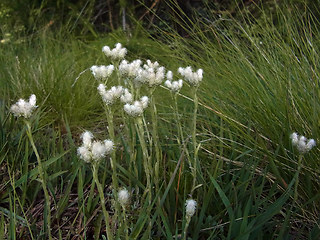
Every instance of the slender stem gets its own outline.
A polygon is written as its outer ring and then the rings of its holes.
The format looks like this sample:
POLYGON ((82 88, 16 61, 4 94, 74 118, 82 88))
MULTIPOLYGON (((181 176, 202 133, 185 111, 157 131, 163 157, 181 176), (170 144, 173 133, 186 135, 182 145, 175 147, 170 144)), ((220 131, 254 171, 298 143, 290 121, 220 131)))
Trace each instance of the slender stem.
POLYGON ((124 206, 122 207, 123 211, 123 222, 124 226, 125 238, 127 240, 129 240, 128 229, 126 214, 126 210, 124 206))
MULTIPOLYGON (((118 200, 118 196, 117 194, 119 187, 117 175, 117 170, 116 163, 117 165, 116 158, 116 152, 114 149, 111 154, 111 161, 112 175, 113 195, 115 199, 115 219, 117 219, 118 215, 120 212, 120 205, 118 200)), ((113 112, 110 106, 107 106, 107 114, 108 130, 110 139, 115 143, 115 135, 113 117, 113 112)))
POLYGON ((143 122, 141 117, 139 117, 135 119, 136 127, 138 134, 139 139, 143 154, 143 160, 147 181, 147 186, 144 194, 148 194, 148 198, 149 206, 148 214, 149 222, 147 230, 147 231, 149 238, 151 234, 152 224, 150 216, 151 207, 152 199, 152 195, 151 176, 151 171, 152 167, 148 152, 147 146, 144 137, 143 122))
POLYGON ((44 192, 47 212, 46 218, 48 233, 49 240, 53 239, 52 238, 51 233, 51 214, 50 207, 51 203, 50 198, 46 185, 46 181, 44 171, 41 160, 36 147, 33 139, 31 127, 29 121, 25 121, 27 128, 27 134, 37 159, 39 171, 39 175, 42 186, 44 192))
MULTIPOLYGON (((114 130, 113 113, 111 107, 107 106, 107 114, 108 130, 110 139, 115 143, 115 134, 114 130)), ((119 191, 118 190, 118 181, 117 177, 116 160, 116 151, 112 151, 111 156, 111 167, 113 172, 112 175, 112 181, 115 192, 119 191)), ((116 193, 115 195, 117 195, 116 193)))
POLYGON ((103 213, 105 220, 106 230, 107 238, 108 240, 112 240, 113 238, 109 223, 109 214, 106 209, 105 204, 104 191, 98 179, 98 163, 93 163, 92 166, 93 176, 94 180, 96 183, 98 190, 101 203, 101 208, 102 206, 103 213))
MULTIPOLYGON (((151 174, 150 168, 151 170, 152 168, 152 167, 149 160, 149 156, 147 146, 144 138, 144 134, 142 118, 140 117, 139 117, 135 119, 136 125, 136 127, 142 150, 143 156, 144 167, 147 179, 147 186, 146 191, 149 191, 149 195, 151 196, 151 178, 150 180, 151 174)), ((151 197, 150 197, 149 201, 151 201, 151 197)))
POLYGON ((299 180, 299 176, 302 166, 303 155, 301 153, 299 156, 298 163, 298 167, 296 175, 295 185, 294 192, 294 199, 293 197, 294 205, 297 201, 298 197, 298 188, 299 180))
POLYGON ((193 183, 191 191, 191 196, 193 192, 196 184, 197 172, 197 157, 198 153, 197 148, 198 146, 196 137, 197 119, 198 102, 197 89, 199 88, 195 87, 194 90, 194 109, 192 127, 193 131, 192 132, 192 139, 194 151, 194 159, 192 171, 193 177, 193 183))
POLYGON ((191 218, 192 217, 187 216, 186 218, 186 222, 183 233, 183 240, 185 240, 187 236, 187 229, 189 225, 191 218))
POLYGON ((157 116, 157 111, 155 103, 155 100, 153 95, 153 91, 151 91, 151 106, 152 126, 152 134, 155 150, 156 156, 156 160, 154 168, 155 178, 156 191, 158 191, 159 187, 159 173, 161 158, 162 158, 161 153, 159 137, 157 129, 158 129, 157 116))

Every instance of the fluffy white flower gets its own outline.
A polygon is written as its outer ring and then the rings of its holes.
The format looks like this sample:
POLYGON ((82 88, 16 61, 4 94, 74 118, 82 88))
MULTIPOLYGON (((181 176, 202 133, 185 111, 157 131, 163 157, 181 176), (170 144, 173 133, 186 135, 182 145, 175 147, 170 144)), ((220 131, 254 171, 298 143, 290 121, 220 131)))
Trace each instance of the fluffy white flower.
POLYGON ((112 154, 111 153, 114 149, 114 144, 112 140, 108 139, 104 140, 104 145, 106 149, 106 153, 108 154, 112 154))
POLYGON ((108 155, 113 151, 113 145, 114 145, 112 141, 108 139, 103 141, 104 142, 98 141, 96 141, 92 142, 93 136, 91 132, 87 131, 85 131, 81 136, 83 142, 81 146, 77 149, 77 152, 81 159, 83 159, 85 162, 98 161, 108 155))
POLYGON ((36 96, 33 94, 32 94, 29 99, 29 101, 27 101, 23 99, 19 99, 15 104, 11 106, 10 110, 14 115, 18 117, 22 116, 26 118, 29 118, 31 115, 34 109, 37 108, 36 103, 36 96))
POLYGON ((101 159, 105 157, 106 155, 107 150, 106 149, 105 144, 101 143, 103 142, 98 141, 94 141, 92 145, 91 152, 92 150, 92 156, 93 160, 95 160, 96 161, 101 159))
POLYGON ((140 59, 136 59, 138 60, 135 60, 130 63, 127 62, 129 61, 123 60, 122 60, 119 66, 119 70, 120 74, 128 77, 132 78, 136 77, 138 72, 141 67, 142 61, 140 59))
POLYGON ((106 56, 111 58, 113 60, 123 59, 125 56, 127 52, 127 49, 122 47, 121 43, 117 43, 116 45, 115 43, 115 48, 111 49, 110 48, 109 46, 104 46, 102 49, 106 56))
POLYGON ((133 97, 131 93, 129 92, 127 88, 125 88, 122 95, 121 94, 120 100, 124 103, 131 103, 133 101, 133 97))
POLYGON ((166 75, 167 80, 168 80, 172 81, 173 77, 173 75, 172 71, 168 71, 166 75))
POLYGON ((203 78, 203 70, 201 69, 199 69, 195 72, 193 72, 192 68, 189 66, 185 68, 180 67, 179 66, 178 71, 190 85, 195 86, 199 86, 199 85, 203 78))
POLYGON ((192 199, 188 199, 190 200, 186 200, 185 207, 186 205, 186 214, 188 217, 192 217, 195 213, 197 205, 197 202, 194 200, 192 199))
POLYGON ((113 65, 103 66, 105 65, 99 66, 93 65, 90 69, 94 77, 98 80, 105 79, 111 76, 111 75, 114 70, 114 66, 113 65))
POLYGON ((140 101, 136 101, 132 104, 125 104, 124 107, 124 111, 129 115, 135 117, 140 116, 142 115, 145 108, 147 108, 149 100, 150 99, 146 96, 144 96, 140 98, 140 101))
POLYGON ((118 194, 118 199, 119 203, 123 206, 127 205, 129 202, 130 195, 127 189, 123 189, 119 191, 118 194))
POLYGON ((177 81, 171 81, 169 80, 165 81, 164 85, 169 88, 172 92, 179 92, 183 85, 183 81, 180 79, 177 81))
POLYGON ((93 134, 89 131, 85 131, 81 136, 83 142, 83 146, 89 149, 90 149, 92 144, 93 134))
POLYGON ((91 152, 87 147, 83 146, 79 147, 79 149, 78 147, 77 152, 81 159, 83 159, 85 162, 89 163, 92 157, 91 152))
POLYGON ((298 150, 301 154, 303 154, 309 151, 316 145, 316 141, 313 139, 309 139, 309 141, 306 137, 302 136, 298 137, 300 136, 295 132, 291 134, 290 137, 292 141, 292 145, 296 146, 298 150))
POLYGON ((106 87, 104 84, 100 84, 97 89, 103 100, 107 105, 109 105, 113 104, 118 98, 119 100, 123 93, 123 87, 121 86, 116 86, 110 87, 112 88, 107 91, 106 92, 106 87))
POLYGON ((150 87, 156 86, 161 84, 165 77, 165 69, 162 65, 161 68, 157 62, 152 63, 150 60, 147 60, 147 64, 144 64, 143 67, 138 69, 135 80, 136 85, 146 84, 150 87))

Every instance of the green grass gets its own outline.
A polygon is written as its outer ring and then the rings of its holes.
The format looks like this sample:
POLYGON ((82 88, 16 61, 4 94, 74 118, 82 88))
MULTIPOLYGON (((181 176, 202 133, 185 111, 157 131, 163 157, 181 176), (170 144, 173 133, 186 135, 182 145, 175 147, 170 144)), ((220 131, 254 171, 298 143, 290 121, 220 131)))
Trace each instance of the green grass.
MULTIPOLYGON (((302 15, 294 7, 291 12, 278 8, 272 16, 262 9, 260 18, 243 14, 243 22, 227 15, 217 19, 213 14, 185 29, 190 37, 184 38, 173 32, 160 32, 161 42, 148 37, 139 29, 129 37, 119 31, 92 41, 79 40, 73 36, 62 37, 62 33, 42 32, 19 43, 0 44, 0 238, 15 239, 47 239, 43 221, 44 197, 38 177, 37 159, 29 142, 23 122, 14 118, 9 112, 10 106, 19 98, 26 98, 32 93, 36 94, 39 107, 32 119, 33 135, 46 172, 47 186, 51 196, 52 235, 58 239, 103 239, 105 227, 99 197, 89 166, 79 159, 75 150, 81 145, 79 135, 86 129, 92 131, 99 140, 107 138, 107 123, 101 99, 96 90, 98 84, 88 69, 93 65, 110 64, 109 60, 101 53, 102 46, 121 42, 128 50, 128 59, 132 60, 136 58, 157 60, 168 69, 176 71, 177 67, 190 65, 194 68, 204 68, 204 78, 198 93, 200 104, 197 119, 197 140, 201 143, 197 164, 197 186, 192 196, 198 203, 198 208, 188 227, 188 238, 196 239, 318 239, 320 234, 319 223, 319 151, 317 147, 305 155, 299 179, 298 198, 294 204, 294 186, 299 153, 291 145, 289 135, 294 131, 319 141, 319 46, 320 34, 317 28, 318 20, 307 11, 302 15)), ((158 130, 162 153, 159 184, 161 189, 152 192, 151 204, 142 197, 147 184, 143 166, 143 153, 137 133, 128 125, 132 133, 129 138, 119 127, 122 122, 120 110, 115 116, 117 165, 119 186, 127 186, 132 195, 126 216, 131 239, 147 239, 148 221, 154 223, 151 232, 152 239, 176 239, 182 232, 186 223, 184 202, 189 196, 193 179, 185 152, 177 142, 178 133, 173 111, 174 105, 167 89, 158 88, 155 95, 158 113, 158 130), (130 140, 135 140, 137 174, 130 166, 130 140)), ((181 123, 185 137, 192 134, 193 105, 190 88, 185 85, 178 99, 179 112, 182 116, 181 123)), ((103 184, 110 217, 114 215, 110 165, 108 161, 99 168, 99 181, 103 184)), ((193 147, 190 139, 187 148, 193 157, 193 147)), ((145 114, 146 122, 151 121, 150 109, 145 114)), ((155 157, 155 150, 147 143, 151 156, 155 157)), ((151 134, 152 124, 148 125, 151 134)))

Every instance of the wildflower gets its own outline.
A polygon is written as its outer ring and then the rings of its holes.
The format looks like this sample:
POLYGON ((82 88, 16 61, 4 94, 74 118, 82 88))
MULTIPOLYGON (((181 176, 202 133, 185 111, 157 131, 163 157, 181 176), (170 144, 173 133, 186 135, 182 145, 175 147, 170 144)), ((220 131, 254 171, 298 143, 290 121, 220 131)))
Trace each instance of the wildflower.
POLYGON ((118 193, 118 200, 122 207, 123 205, 123 207, 128 204, 130 196, 130 195, 127 189, 123 188, 125 189, 120 190, 118 193))
POLYGON ((197 203, 195 200, 191 199, 188 200, 187 199, 185 204, 186 208, 186 213, 187 217, 191 217, 195 214, 197 203))
POLYGON ((103 100, 106 104, 106 105, 110 105, 113 104, 118 98, 119 100, 123 93, 123 87, 121 86, 112 86, 110 90, 106 91, 106 87, 104 84, 100 84, 97 89, 103 100))
POLYGON ((165 81, 165 83, 164 83, 166 87, 167 87, 173 92, 179 92, 183 85, 183 81, 180 79, 177 81, 172 81, 172 82, 169 80, 165 81))
POLYGON ((201 69, 199 69, 195 72, 193 72, 192 68, 189 66, 185 68, 180 67, 179 66, 178 71, 190 85, 195 86, 199 86, 199 85, 203 78, 203 70, 201 69))
POLYGON ((111 50, 109 46, 104 46, 102 49, 106 56, 111 58, 113 60, 123 59, 125 56, 127 52, 127 49, 122 47, 121 43, 114 44, 116 45, 114 46, 116 47, 111 50))
POLYGON ((97 161, 98 161, 108 155, 113 151, 113 142, 110 140, 104 140, 103 142, 99 141, 93 141, 92 143, 93 136, 91 132, 87 131, 86 130, 81 136, 83 143, 77 150, 77 152, 81 159, 82 159, 86 162, 91 162, 92 160, 97 161))
POLYGON ((172 71, 168 71, 166 75, 167 80, 172 81, 173 77, 173 75, 172 71))
POLYGON ((120 100, 124 103, 131 103, 133 101, 133 97, 131 93, 129 92, 127 88, 126 87, 123 91, 123 93, 120 98, 120 100))
POLYGON ((23 99, 19 99, 15 104, 11 106, 10 111, 17 117, 23 116, 25 118, 29 118, 31 115, 34 109, 37 108, 36 103, 36 95, 32 94, 29 99, 29 101, 27 101, 23 99))
POLYGON ((99 66, 93 65, 90 69, 92 73, 97 80, 105 79, 111 76, 111 75, 114 70, 114 66, 113 65, 103 66, 105 65, 99 66))
POLYGON ((292 145, 297 147, 298 151, 302 154, 303 154, 309 151, 316 145, 316 141, 313 139, 309 139, 309 141, 306 137, 302 136, 298 137, 300 136, 295 132, 291 134, 290 137, 292 141, 292 145))
POLYGON ((142 61, 139 59, 136 60, 135 60, 130 63, 129 64, 127 60, 122 60, 119 66, 119 72, 122 76, 126 76, 132 78, 136 77, 138 72, 141 67, 141 66, 142 61))
POLYGON ((134 117, 141 116, 143 113, 144 109, 148 106, 149 98, 147 96, 143 96, 140 100, 141 101, 136 101, 132 104, 127 103, 127 104, 124 105, 124 111, 128 114, 134 117))
POLYGON ((135 81, 135 82, 137 85, 142 84, 146 84, 150 87, 153 87, 161 84, 164 79, 165 75, 165 68, 162 66, 158 66, 160 65, 156 62, 153 63, 149 60, 147 60, 147 64, 144 64, 143 67, 138 69, 137 74, 135 81))

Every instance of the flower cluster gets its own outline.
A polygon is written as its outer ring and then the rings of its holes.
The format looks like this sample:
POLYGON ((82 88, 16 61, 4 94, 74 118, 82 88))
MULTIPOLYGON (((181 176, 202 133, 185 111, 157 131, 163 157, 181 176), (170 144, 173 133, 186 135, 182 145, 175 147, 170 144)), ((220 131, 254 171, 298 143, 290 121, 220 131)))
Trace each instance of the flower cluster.
POLYGON ((149 60, 147 60, 147 64, 144 64, 143 67, 138 69, 136 78, 135 80, 136 84, 146 84, 150 87, 153 87, 161 84, 165 77, 165 69, 163 66, 159 66, 159 63, 157 62, 152 62, 149 60))
POLYGON ((179 66, 178 71, 190 85, 195 86, 199 86, 199 85, 203 78, 203 70, 201 69, 199 69, 195 72, 193 72, 192 68, 189 66, 185 68, 180 67, 179 66))
POLYGON ((298 151, 302 154, 303 154, 311 150, 316 144, 315 140, 313 139, 309 139, 309 140, 305 137, 304 136, 300 136, 295 132, 291 134, 290 137, 292 141, 292 144, 297 147, 298 151))
POLYGON ((123 207, 126 206, 129 202, 130 195, 128 191, 128 190, 124 188, 125 189, 120 190, 118 193, 118 200, 122 207, 123 205, 123 207))
POLYGON ((128 104, 128 103, 124 105, 124 111, 129 115, 134 117, 141 116, 143 113, 144 109, 148 106, 149 98, 146 96, 142 96, 144 97, 141 97, 140 101, 136 101, 132 104, 128 104))
POLYGON ((110 76, 114 70, 114 66, 113 65, 103 66, 105 65, 99 66, 93 65, 90 69, 94 77, 98 80, 105 79, 109 77, 111 77, 110 76))
POLYGON ((107 105, 112 105, 116 100, 121 99, 122 102, 127 103, 131 103, 133 98, 132 96, 133 95, 129 93, 128 89, 124 88, 121 86, 114 86, 110 88, 112 89, 106 90, 106 86, 104 84, 100 84, 97 89, 103 100, 106 104, 107 105))
POLYGON ((104 46, 102 49, 102 50, 106 56, 111 58, 113 60, 123 59, 127 53, 127 49, 122 47, 121 43, 114 44, 116 45, 114 46, 116 47, 111 50, 109 46, 104 46))
POLYGON ((33 111, 37 106, 36 105, 36 95, 32 94, 29 99, 29 101, 27 101, 23 99, 19 99, 15 104, 11 106, 10 110, 14 115, 18 117, 22 116, 25 118, 29 118, 31 115, 33 111))
POLYGON ((119 66, 119 71, 120 75, 125 76, 131 78, 135 78, 137 76, 138 72, 141 67, 142 61, 140 59, 136 59, 138 60, 135 60, 130 63, 126 60, 122 60, 119 66))
POLYGON ((82 160, 83 159, 86 162, 96 161, 96 162, 108 155, 112 152, 114 147, 114 143, 111 140, 107 139, 102 142, 100 141, 93 141, 93 135, 90 131, 85 131, 81 136, 83 144, 78 149, 78 154, 82 160))
POLYGON ((167 78, 167 79, 164 84, 167 88, 168 88, 173 92, 179 92, 183 85, 183 82, 180 78, 178 81, 172 81, 173 77, 173 75, 172 71, 168 71, 166 76, 167 78))
POLYGON ((186 208, 186 213, 187 217, 192 217, 195 213, 197 205, 197 202, 195 200, 191 199, 188 200, 187 199, 185 204, 186 208))

